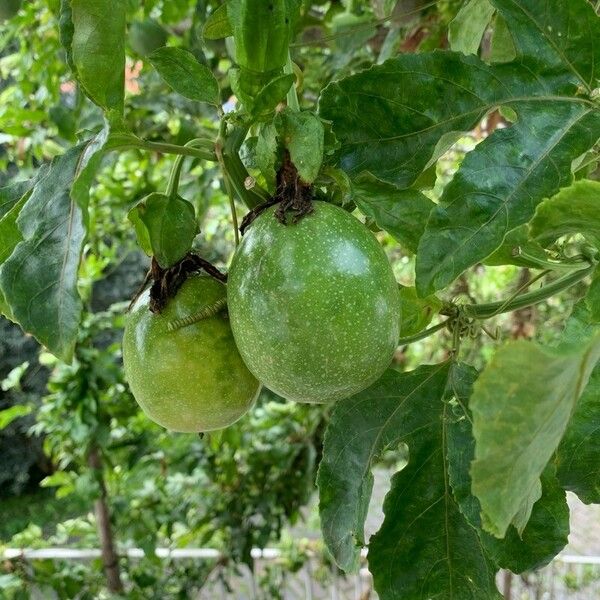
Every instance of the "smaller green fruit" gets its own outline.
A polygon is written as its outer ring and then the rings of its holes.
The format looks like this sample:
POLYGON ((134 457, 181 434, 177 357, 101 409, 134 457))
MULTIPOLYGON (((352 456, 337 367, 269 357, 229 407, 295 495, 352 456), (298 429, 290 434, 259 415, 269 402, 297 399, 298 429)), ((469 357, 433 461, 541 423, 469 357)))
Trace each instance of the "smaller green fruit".
POLYGON ((157 49, 165 45, 168 38, 168 33, 159 23, 152 19, 145 19, 147 20, 133 22, 130 27, 129 32, 129 42, 132 49, 141 56, 147 56, 157 49))
POLYGON ((234 423, 252 407, 260 390, 260 384, 243 363, 234 341, 226 314, 222 311, 205 318, 198 320, 199 313, 208 307, 225 307, 226 287, 211 277, 195 276, 188 279, 159 315, 150 312, 148 290, 138 299, 128 316, 123 339, 123 358, 125 373, 133 395, 149 418, 168 429, 180 432, 199 432, 224 428, 234 423))

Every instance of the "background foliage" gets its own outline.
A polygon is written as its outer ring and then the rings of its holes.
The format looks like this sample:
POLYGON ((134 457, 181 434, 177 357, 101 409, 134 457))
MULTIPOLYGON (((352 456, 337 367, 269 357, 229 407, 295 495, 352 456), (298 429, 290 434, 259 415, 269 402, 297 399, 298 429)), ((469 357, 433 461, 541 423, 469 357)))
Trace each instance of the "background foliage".
MULTIPOLYGON (((12 497, 21 495, 29 509, 24 520, 22 504, 2 526, 1 540, 9 546, 99 545, 94 503, 105 494, 119 547, 142 546, 147 557, 138 563, 119 562, 128 598, 188 598, 212 572, 198 563, 162 563, 153 556, 154 547, 214 546, 231 565, 250 563, 250 547, 272 544, 301 517, 312 495, 326 425, 331 418, 319 480, 324 539, 337 563, 348 570, 357 565, 375 463, 394 464, 403 443, 410 447, 410 465, 395 475, 384 508, 387 518, 370 545, 370 567, 382 598, 418 598, 447 593, 448 580, 456 581, 455 598, 469 598, 472 584, 487 598, 498 597, 493 581, 497 565, 519 572, 546 563, 565 544, 568 518, 563 488, 577 492, 585 502, 598 502, 597 450, 588 449, 574 465, 569 456, 598 420, 597 373, 598 284, 562 329, 574 303, 587 292, 588 278, 542 304, 507 314, 492 310, 484 328, 463 329, 459 364, 446 363, 457 344, 456 328, 399 347, 392 369, 371 389, 329 410, 290 404, 265 391, 254 411, 229 430, 202 437, 166 434, 140 414, 121 374, 120 331, 126 304, 143 278, 148 261, 137 248, 127 212, 149 193, 164 191, 173 159, 151 143, 184 144, 200 136, 217 137, 220 128, 214 103, 233 109, 232 47, 203 28, 220 3, 209 0, 126 2, 122 17, 127 24, 124 98, 102 55, 90 65, 76 31, 67 56, 60 41, 73 34, 59 24, 59 1, 30 0, 0 26, 0 187, 0 213, 3 241, 15 230, 5 216, 30 185, 14 190, 9 183, 31 179, 56 158, 63 170, 40 183, 30 197, 36 206, 61 206, 61 178, 80 158, 73 146, 95 134, 102 141, 104 107, 116 131, 124 104, 127 125, 147 147, 122 147, 88 169, 97 171, 88 201, 76 185, 73 192, 87 230, 68 251, 83 320, 68 322, 78 344, 45 322, 47 315, 11 315, 71 365, 53 357, 6 320, 0 321, 0 453, 0 485, 3 514, 11 515, 12 497), (198 85, 184 88, 168 66, 181 48, 191 51, 198 85), (528 444, 542 415, 556 408, 555 443, 528 444), (512 497, 497 491, 520 455, 527 480, 510 486, 512 497), (362 428, 368 416, 377 438, 357 437, 350 445, 342 433, 362 428), (512 381, 523 407, 514 415, 503 383, 512 381), (444 556, 449 547, 453 558, 430 574, 431 556, 444 556), (593 379, 585 393, 571 381, 583 371, 593 379), (506 406, 506 429, 491 426, 499 406, 506 406), (535 341, 513 341, 496 353, 490 336, 535 341), (361 401, 380 398, 375 411, 360 411, 361 401), (528 543, 542 532, 546 544, 528 543), (101 456, 101 465, 89 461, 90 453, 101 456), (397 528, 419 516, 408 531, 397 528), (541 386, 531 395, 532 379, 541 386)), ((321 154, 302 140, 289 153, 325 157, 305 172, 323 198, 358 209, 384 245, 403 290, 404 338, 418 336, 449 303, 483 304, 508 297, 541 272, 551 284, 562 272, 556 263, 578 262, 598 244, 598 112, 595 38, 600 30, 591 2, 553 3, 542 20, 532 1, 349 1, 305 2, 290 53, 303 74, 298 94, 301 108, 315 109, 327 123, 321 154), (559 36, 570 19, 585 24, 559 36)), ((234 250, 226 190, 217 164, 187 157, 179 193, 193 204, 202 234, 193 241, 196 251, 223 268, 234 250)), ((52 590, 59 598, 96 597, 107 590, 101 564, 23 563, 5 563, 0 585, 9 598, 27 598, 33 589, 52 590)), ((249 172, 266 190, 273 191, 276 163, 274 137, 282 130, 293 139, 299 124, 285 112, 272 121, 257 118, 239 152, 249 172)), ((51 225, 39 219, 30 225, 34 240, 47 239, 48 270, 61 240, 45 236, 51 225)), ((30 298, 43 283, 32 277, 19 293, 30 298)), ((252 109, 254 116, 276 108, 267 102, 252 109)))

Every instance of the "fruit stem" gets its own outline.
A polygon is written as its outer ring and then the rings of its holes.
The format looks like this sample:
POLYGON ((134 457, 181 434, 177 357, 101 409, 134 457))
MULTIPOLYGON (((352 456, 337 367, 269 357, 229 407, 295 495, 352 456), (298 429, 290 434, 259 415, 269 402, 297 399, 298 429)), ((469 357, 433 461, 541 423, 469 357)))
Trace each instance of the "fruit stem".
MULTIPOLYGON (((141 139, 131 135, 128 135, 123 138, 121 143, 119 143, 119 136, 113 136, 113 143, 108 146, 109 150, 136 148, 154 151, 167 154, 189 156, 215 162, 217 161, 214 151, 206 147, 205 141, 203 144, 205 148, 195 148, 160 142, 153 142, 141 139)), ((214 148, 214 144, 211 139, 210 143, 214 148)))
POLYGON ((227 128, 227 124, 222 113, 218 138, 215 147, 215 151, 220 167, 221 167, 223 179, 229 201, 229 205, 230 209, 234 233, 235 245, 237 247, 240 241, 239 232, 239 228, 235 204, 235 200, 230 177, 224 161, 223 148, 225 143, 227 128))
MULTIPOLYGON (((175 196, 177 193, 179 185, 183 162, 186 155, 180 153, 175 160, 170 175, 167 188, 166 195, 171 198, 175 196)), ((214 149, 215 144, 212 140, 208 140, 203 138, 197 138, 189 141, 182 147, 187 148, 195 148, 200 146, 206 146, 206 142, 209 142, 214 149)))
POLYGON ((404 346, 421 340, 426 338, 439 331, 447 327, 449 323, 452 319, 448 319, 412 336, 408 336, 403 338, 400 338, 398 342, 398 346, 404 346))
POLYGON ((234 127, 226 137, 222 135, 222 156, 224 173, 227 173, 229 179, 234 191, 250 210, 267 201, 270 197, 267 191, 260 187, 249 175, 239 156, 239 150, 245 138, 247 131, 247 127, 234 127))

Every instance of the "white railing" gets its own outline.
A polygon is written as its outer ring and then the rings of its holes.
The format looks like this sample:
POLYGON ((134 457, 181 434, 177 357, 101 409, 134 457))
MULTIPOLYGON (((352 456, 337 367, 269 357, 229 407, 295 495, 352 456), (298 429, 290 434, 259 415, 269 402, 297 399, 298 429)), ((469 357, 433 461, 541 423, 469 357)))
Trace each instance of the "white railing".
MULTIPOLYGON (((600 556, 564 555, 557 556, 552 563, 538 572, 519 576, 504 572, 499 573, 498 584, 506 599, 517 600, 542 599, 547 600, 587 600, 600 597, 600 556)), ((356 575, 346 576, 332 569, 329 579, 314 581, 313 573, 320 563, 319 558, 314 552, 306 551, 307 560, 304 567, 300 572, 286 576, 285 598, 312 600, 330 599, 339 600, 358 600, 364 598, 375 600, 377 596, 373 590, 370 572, 364 566, 356 575)), ((262 598, 256 587, 256 575, 264 565, 281 557, 283 552, 277 548, 253 549, 251 555, 255 563, 255 571, 237 575, 232 583, 233 594, 225 590, 218 581, 206 584, 207 597, 202 592, 198 598, 221 598, 228 600, 239 598, 262 598)), ((4 560, 58 560, 89 561, 101 558, 101 549, 81 549, 54 547, 41 549, 21 548, 7 548, 0 552, 4 560)), ((217 560, 222 557, 221 551, 211 548, 174 548, 158 547, 155 554, 161 559, 176 560, 217 560)), ((143 558, 145 554, 141 548, 128 548, 119 552, 122 557, 135 560, 143 558)))

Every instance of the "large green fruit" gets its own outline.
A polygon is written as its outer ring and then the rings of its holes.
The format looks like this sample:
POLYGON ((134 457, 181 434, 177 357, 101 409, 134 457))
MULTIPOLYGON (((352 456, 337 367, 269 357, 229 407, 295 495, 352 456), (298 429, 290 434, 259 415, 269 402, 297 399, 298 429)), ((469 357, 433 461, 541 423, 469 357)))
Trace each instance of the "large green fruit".
POLYGON ((17 13, 20 8, 21 4, 21 0, 0 0, 0 22, 12 18, 17 13))
POLYGON ((254 221, 234 256, 228 278, 228 304, 232 330, 242 357, 254 375, 275 392, 289 399, 305 402, 325 402, 344 398, 360 391, 377 379, 390 364, 399 336, 399 296, 396 282, 386 255, 374 236, 354 217, 331 203, 314 202, 314 211, 295 224, 282 225, 274 216, 275 207, 267 210, 254 221))
POLYGON ((147 19, 143 21, 136 21, 131 24, 128 35, 131 48, 138 54, 142 56, 147 56, 157 49, 165 45, 168 38, 168 33, 159 23, 152 19, 147 19))
POLYGON ((251 408, 259 392, 260 384, 243 363, 234 342, 228 320, 224 312, 172 330, 173 325, 182 325, 181 320, 191 319, 205 308, 225 301, 226 287, 211 277, 195 276, 186 281, 160 315, 149 312, 149 292, 144 293, 135 304, 128 317, 123 338, 123 358, 126 376, 134 397, 151 420, 170 430, 184 432, 198 432, 223 428, 235 422, 251 408))

